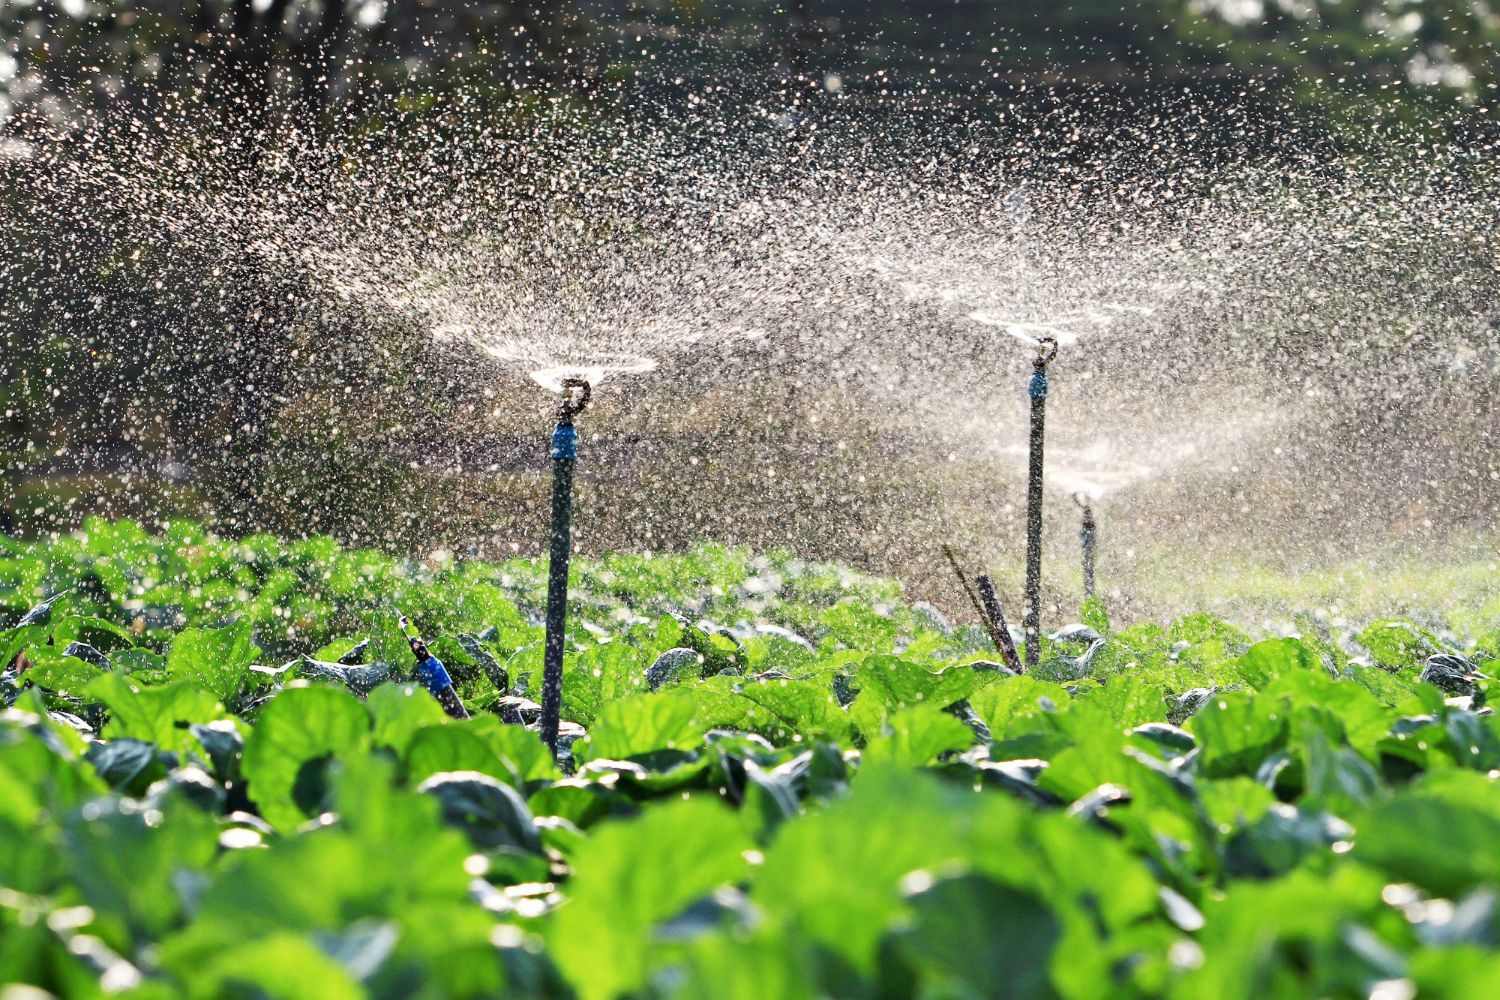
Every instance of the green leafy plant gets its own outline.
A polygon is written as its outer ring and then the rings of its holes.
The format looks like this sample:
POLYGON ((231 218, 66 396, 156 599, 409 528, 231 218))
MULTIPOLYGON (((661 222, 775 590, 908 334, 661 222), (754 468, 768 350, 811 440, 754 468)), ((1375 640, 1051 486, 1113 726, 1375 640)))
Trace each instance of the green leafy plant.
POLYGON ((528 561, 421 569, 327 542, 220 541, 184 524, 158 540, 128 523, 93 523, 84 536, 3 545, 0 716, 0 977, 64 995, 401 997, 870 996, 972 997, 1370 995, 1374 983, 1440 995, 1481 994, 1495 975, 1491 913, 1500 877, 1500 725, 1487 706, 1494 649, 1430 628, 1386 620, 1346 634, 1263 638, 1207 616, 1119 627, 1095 601, 1085 630, 1060 633, 1045 650, 1070 676, 1014 676, 977 655, 968 637, 902 603, 898 587, 848 571, 713 547, 662 557, 615 556, 578 566, 579 613, 566 656, 568 752, 555 762, 534 731, 542 573, 528 561), (476 717, 458 723, 403 677, 410 656, 395 607, 403 608, 448 661, 476 717), (1429 656, 1475 678, 1458 696, 1420 678, 1429 656))

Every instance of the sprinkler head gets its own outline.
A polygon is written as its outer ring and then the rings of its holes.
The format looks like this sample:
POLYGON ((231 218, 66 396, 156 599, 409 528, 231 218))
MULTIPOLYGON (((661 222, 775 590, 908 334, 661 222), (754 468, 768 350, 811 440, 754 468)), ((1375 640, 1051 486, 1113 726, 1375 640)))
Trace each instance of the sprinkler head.
POLYGON ((1034 366, 1038 371, 1042 370, 1056 358, 1059 348, 1059 341, 1052 337, 1042 337, 1037 342, 1038 356, 1034 361, 1034 366))
POLYGON ((575 377, 567 377, 562 380, 562 398, 559 410, 559 420, 566 423, 585 410, 591 398, 592 390, 591 383, 586 379, 575 377))
POLYGON ((561 384, 562 398, 557 418, 558 422, 553 434, 550 454, 553 459, 571 462, 578 458, 578 434, 573 425, 573 418, 583 412, 589 402, 592 390, 591 385, 586 379, 575 377, 564 378, 561 384))
POLYGON ((1056 357, 1058 350, 1058 343, 1054 338, 1046 337, 1038 341, 1037 345, 1039 353, 1033 363, 1033 372, 1028 385, 1028 394, 1034 400, 1044 400, 1048 394, 1048 385, 1047 366, 1056 357))
POLYGON ((1073 500, 1082 512, 1082 529, 1086 535, 1091 533, 1095 530, 1096 522, 1088 497, 1082 493, 1073 493, 1073 500))

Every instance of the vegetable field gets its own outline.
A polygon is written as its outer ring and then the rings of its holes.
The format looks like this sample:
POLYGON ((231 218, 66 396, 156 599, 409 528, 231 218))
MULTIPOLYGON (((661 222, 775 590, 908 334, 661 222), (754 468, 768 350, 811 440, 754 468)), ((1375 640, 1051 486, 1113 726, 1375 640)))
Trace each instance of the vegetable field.
POLYGON ((905 601, 898 585, 835 566, 705 546, 684 555, 616 556, 576 566, 565 680, 563 757, 554 763, 534 732, 542 662, 544 562, 405 564, 326 541, 217 540, 186 524, 154 537, 131 522, 92 522, 77 536, 0 547, 0 980, 76 997, 735 997, 1484 997, 1500 991, 1500 725, 1487 707, 1498 637, 1458 637, 1428 625, 1378 620, 1346 633, 1303 620, 1295 637, 1258 637, 1206 616, 1115 629, 1097 603, 1046 642, 1034 676, 1007 672, 982 629, 905 601), (403 613, 446 665, 474 719, 456 723, 414 683, 403 613))

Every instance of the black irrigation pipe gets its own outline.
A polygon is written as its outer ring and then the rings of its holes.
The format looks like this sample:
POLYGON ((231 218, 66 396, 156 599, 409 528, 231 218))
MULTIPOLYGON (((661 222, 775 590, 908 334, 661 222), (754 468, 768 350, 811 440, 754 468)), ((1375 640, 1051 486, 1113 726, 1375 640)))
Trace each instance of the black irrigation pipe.
POLYGON ((1084 596, 1086 600, 1095 596, 1095 562, 1097 543, 1097 523, 1090 504, 1082 494, 1075 494, 1074 500, 1082 510, 1080 537, 1081 546, 1084 596))
POLYGON ((1040 599, 1042 564, 1043 490, 1045 433, 1045 409, 1048 392, 1047 366, 1057 355, 1058 343, 1049 337, 1038 342, 1040 353, 1033 363, 1033 372, 1027 385, 1031 404, 1030 421, 1029 477, 1027 503, 1027 548, 1025 605, 1023 623, 1026 646, 1025 660, 1028 671, 1033 670, 1039 662, 1040 644, 1040 599))
POLYGON ((578 453, 578 435, 572 421, 588 404, 591 394, 591 384, 580 378, 568 378, 563 380, 563 397, 551 445, 554 478, 553 485, 542 707, 540 726, 542 740, 555 757, 557 753, 563 686, 563 656, 565 643, 569 565, 572 548, 571 518, 573 473, 578 453))

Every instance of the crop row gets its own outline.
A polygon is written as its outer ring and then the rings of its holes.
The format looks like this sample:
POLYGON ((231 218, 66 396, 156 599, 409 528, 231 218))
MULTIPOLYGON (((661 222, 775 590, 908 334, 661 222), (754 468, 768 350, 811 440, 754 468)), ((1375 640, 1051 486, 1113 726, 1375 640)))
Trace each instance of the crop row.
POLYGON ((29 983, 61 995, 342 997, 677 996, 1480 996, 1499 985, 1500 726, 1488 707, 1495 648, 1406 622, 1377 622, 1346 636, 1317 629, 1261 641, 1207 616, 1113 630, 1099 605, 1045 643, 1039 672, 1017 677, 994 661, 983 632, 903 601, 897 586, 836 567, 707 547, 682 556, 618 557, 580 567, 565 678, 566 754, 554 762, 534 733, 542 572, 531 562, 409 565, 324 542, 218 541, 185 524, 152 538, 134 524, 91 523, 86 533, 0 552, 0 600, 12 617, 0 640, 0 982, 29 983), (413 684, 401 612, 421 625, 476 717, 456 723, 413 684))

